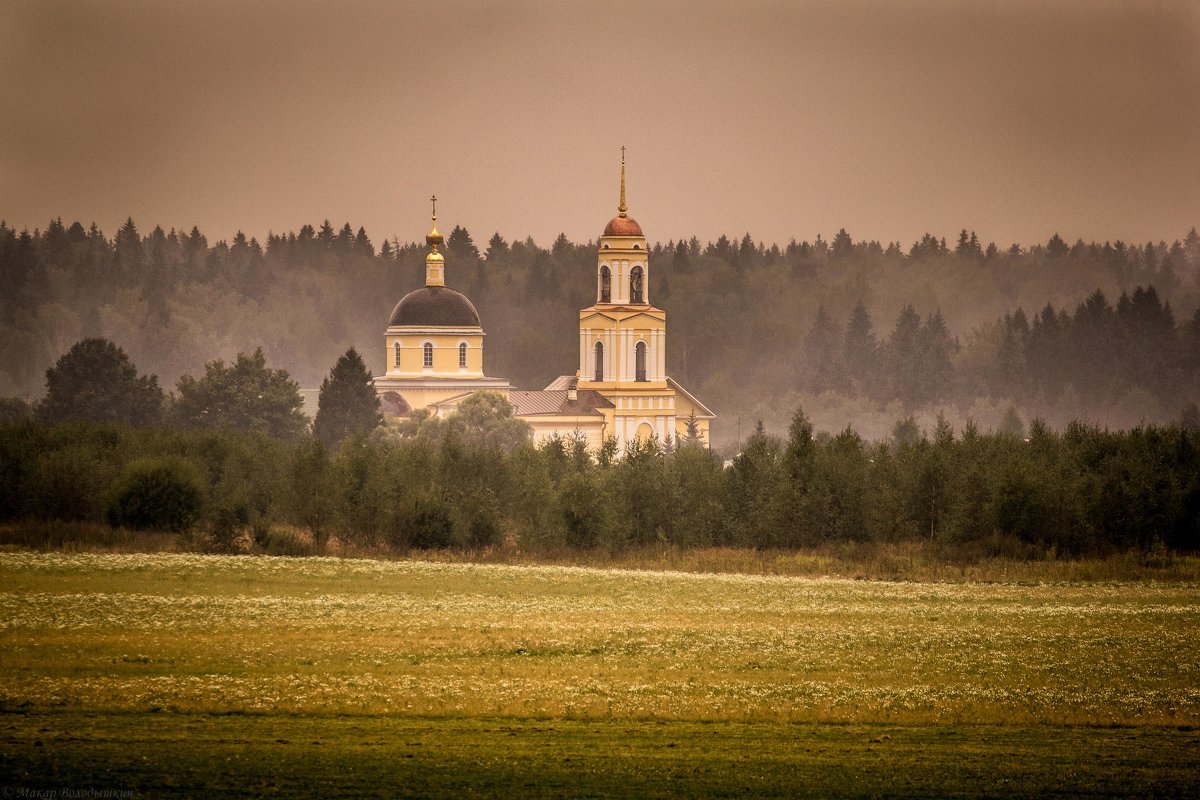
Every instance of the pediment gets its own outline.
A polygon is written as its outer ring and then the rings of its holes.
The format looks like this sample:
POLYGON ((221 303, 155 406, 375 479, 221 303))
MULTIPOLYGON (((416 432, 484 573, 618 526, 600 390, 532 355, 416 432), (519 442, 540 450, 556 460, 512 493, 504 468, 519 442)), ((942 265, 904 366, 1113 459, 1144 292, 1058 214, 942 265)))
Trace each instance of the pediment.
POLYGON ((652 307, 642 307, 614 306, 609 309, 601 310, 594 307, 581 310, 580 323, 598 318, 612 321, 625 323, 643 318, 658 323, 665 323, 665 311, 652 307))

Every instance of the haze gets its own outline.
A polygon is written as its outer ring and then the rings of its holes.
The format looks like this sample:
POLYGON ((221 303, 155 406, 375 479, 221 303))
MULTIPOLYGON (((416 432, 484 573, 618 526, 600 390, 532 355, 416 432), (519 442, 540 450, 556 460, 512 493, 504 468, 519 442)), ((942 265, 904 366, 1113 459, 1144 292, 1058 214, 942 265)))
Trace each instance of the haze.
POLYGON ((0 32, 0 214, 12 227, 44 227, 52 217, 98 223, 110 236, 128 215, 143 228, 200 226, 213 242, 241 230, 258 237, 327 219, 364 226, 373 238, 419 239, 427 226, 428 196, 436 191, 444 223, 465 225, 481 241, 494 231, 547 244, 561 231, 578 242, 593 239, 616 205, 618 147, 628 146, 630 207, 652 239, 751 234, 770 243, 848 230, 856 237, 910 243, 926 231, 951 237, 967 226, 985 241, 1035 243, 1050 237, 1172 241, 1200 219, 1200 6, 1194 3, 1112 2, 714 3, 544 3, 46 2, 6 2, 0 32))

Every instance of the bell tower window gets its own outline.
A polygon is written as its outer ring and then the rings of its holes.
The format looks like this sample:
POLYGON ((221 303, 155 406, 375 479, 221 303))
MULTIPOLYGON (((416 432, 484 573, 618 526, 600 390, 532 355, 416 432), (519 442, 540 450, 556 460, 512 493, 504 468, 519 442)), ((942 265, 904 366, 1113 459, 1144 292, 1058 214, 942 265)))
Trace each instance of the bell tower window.
POLYGON ((428 369, 433 367, 433 344, 430 342, 425 342, 423 346, 423 366, 428 369))
POLYGON ((604 379, 603 356, 603 344, 597 341, 594 348, 594 380, 601 383, 604 379))
POLYGON ((643 270, 641 266, 635 266, 630 272, 630 302, 637 304, 643 303, 644 291, 643 292, 644 276, 643 270))
POLYGON ((636 346, 635 351, 635 381, 643 382, 647 380, 646 367, 646 343, 643 341, 639 341, 636 346))
POLYGON ((601 266, 600 277, 600 303, 611 303, 611 272, 608 265, 601 266))

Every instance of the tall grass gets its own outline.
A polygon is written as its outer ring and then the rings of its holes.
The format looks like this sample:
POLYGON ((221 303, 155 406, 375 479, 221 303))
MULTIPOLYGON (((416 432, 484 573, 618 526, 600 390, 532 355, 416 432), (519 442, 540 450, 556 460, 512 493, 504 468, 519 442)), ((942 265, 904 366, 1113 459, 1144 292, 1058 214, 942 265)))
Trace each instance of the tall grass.
MULTIPOLYGON (((1200 556, 1174 553, 1159 548, 1148 552, 1134 550, 1089 558, 1065 557, 1006 539, 993 539, 971 552, 924 541, 892 543, 853 542, 790 550, 723 547, 683 548, 671 545, 631 547, 620 550, 560 548, 537 549, 503 546, 480 549, 404 550, 365 547, 334 538, 321 551, 308 530, 286 525, 270 525, 256 531, 244 530, 235 542, 240 553, 301 557, 319 555, 388 560, 413 558, 430 562, 523 565, 556 565, 616 569, 714 574, 770 575, 931 582, 1200 582, 1200 556)), ((30 521, 0 525, 0 549, 25 548, 48 552, 105 552, 120 553, 211 552, 215 545, 204 533, 195 531, 180 534, 138 531, 85 522, 30 521)))

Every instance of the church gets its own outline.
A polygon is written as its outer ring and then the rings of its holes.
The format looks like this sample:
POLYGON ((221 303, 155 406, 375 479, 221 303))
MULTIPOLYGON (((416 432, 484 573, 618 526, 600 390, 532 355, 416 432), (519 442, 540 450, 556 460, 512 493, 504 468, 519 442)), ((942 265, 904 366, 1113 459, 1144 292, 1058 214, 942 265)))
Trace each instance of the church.
POLYGON ((713 413, 666 373, 666 312, 651 305, 649 252, 641 226, 627 213, 624 162, 622 157, 618 214, 606 224, 598 245, 595 303, 579 311, 579 361, 576 373, 558 377, 542 390, 514 390, 506 379, 486 376, 483 369, 484 330, 477 310, 469 298, 446 285, 445 262, 440 250, 445 238, 436 229, 436 198, 428 244, 425 285, 405 295, 393 309, 385 334, 388 370, 374 382, 386 414, 403 416, 423 407, 436 417, 450 415, 460 401, 478 391, 496 392, 508 399, 516 416, 529 422, 538 441, 554 436, 584 436, 590 448, 597 448, 610 436, 623 448, 632 441, 654 437, 661 441, 686 438, 690 423, 707 446, 713 413))

